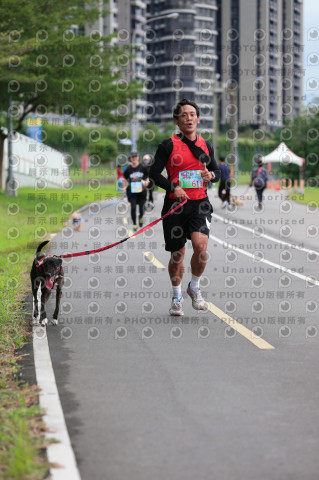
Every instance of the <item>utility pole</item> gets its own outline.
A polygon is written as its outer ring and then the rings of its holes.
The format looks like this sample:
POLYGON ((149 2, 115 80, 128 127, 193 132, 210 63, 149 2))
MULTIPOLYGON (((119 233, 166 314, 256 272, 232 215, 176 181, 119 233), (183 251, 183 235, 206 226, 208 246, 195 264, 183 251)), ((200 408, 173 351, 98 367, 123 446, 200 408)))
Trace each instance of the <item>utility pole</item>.
POLYGON ((8 119, 8 135, 7 139, 8 145, 8 173, 6 181, 5 190, 5 196, 17 196, 17 184, 15 180, 13 175, 12 156, 12 137, 13 133, 12 120, 12 102, 10 92, 9 96, 8 119))
POLYGON ((219 104, 220 96, 218 96, 224 92, 224 90, 220 85, 218 78, 218 74, 216 74, 213 79, 213 84, 212 82, 213 90, 213 146, 215 159, 218 161, 219 158, 218 153, 218 146, 219 126, 219 104))
POLYGON ((237 182, 238 178, 238 164, 239 160, 238 155, 238 144, 237 140, 238 134, 238 104, 237 97, 238 89, 237 84, 235 85, 232 84, 231 88, 229 88, 229 92, 231 101, 231 105, 229 107, 230 112, 231 130, 231 135, 230 142, 231 140, 230 151, 231 160, 230 165, 230 170, 231 178, 237 182))
MULTIPOLYGON (((183 58, 180 54, 176 54, 178 55, 175 55, 173 60, 175 65, 176 65, 176 72, 175 83, 175 105, 179 104, 180 97, 181 81, 180 77, 181 65, 183 62, 183 58)), ((176 135, 179 131, 177 124, 175 128, 176 135)))

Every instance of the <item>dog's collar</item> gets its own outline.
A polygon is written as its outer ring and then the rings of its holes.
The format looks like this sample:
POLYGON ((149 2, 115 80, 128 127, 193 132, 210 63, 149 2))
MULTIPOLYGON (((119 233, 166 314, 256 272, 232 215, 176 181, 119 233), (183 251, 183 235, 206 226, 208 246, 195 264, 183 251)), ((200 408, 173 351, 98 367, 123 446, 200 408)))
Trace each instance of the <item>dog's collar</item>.
POLYGON ((41 267, 46 258, 52 257, 52 255, 50 254, 46 254, 48 255, 45 255, 39 259, 37 260, 36 265, 37 267, 41 267))
POLYGON ((54 257, 59 257, 59 256, 48 254, 47 255, 43 255, 43 257, 42 257, 36 261, 36 267, 41 267, 43 263, 47 258, 54 257))

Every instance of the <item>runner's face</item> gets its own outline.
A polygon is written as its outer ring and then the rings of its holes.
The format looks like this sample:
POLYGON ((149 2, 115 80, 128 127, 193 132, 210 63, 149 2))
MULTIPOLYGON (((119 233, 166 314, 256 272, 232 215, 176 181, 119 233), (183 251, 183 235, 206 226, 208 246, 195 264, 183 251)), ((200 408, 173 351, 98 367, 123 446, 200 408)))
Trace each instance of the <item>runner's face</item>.
POLYGON ((138 165, 139 161, 139 156, 133 156, 135 157, 131 157, 131 160, 130 158, 133 167, 136 167, 138 165))
POLYGON ((196 113, 196 109, 190 105, 185 105, 181 107, 178 119, 175 119, 175 123, 179 126, 180 131, 187 137, 192 136, 196 136, 196 129, 200 119, 199 118, 196 113))

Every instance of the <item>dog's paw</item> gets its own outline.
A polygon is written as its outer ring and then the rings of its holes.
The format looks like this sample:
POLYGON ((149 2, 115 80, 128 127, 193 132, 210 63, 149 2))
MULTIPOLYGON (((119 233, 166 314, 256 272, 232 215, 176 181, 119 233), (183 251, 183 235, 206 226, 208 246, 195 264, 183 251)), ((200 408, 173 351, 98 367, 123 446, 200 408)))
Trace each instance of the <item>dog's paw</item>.
POLYGON ((51 322, 52 325, 58 325, 58 320, 56 319, 52 319, 51 322))
POLYGON ((46 318, 44 318, 41 322, 41 326, 45 327, 48 323, 48 319, 46 318))
POLYGON ((32 319, 30 323, 35 326, 39 325, 39 318, 37 317, 32 317, 32 319))

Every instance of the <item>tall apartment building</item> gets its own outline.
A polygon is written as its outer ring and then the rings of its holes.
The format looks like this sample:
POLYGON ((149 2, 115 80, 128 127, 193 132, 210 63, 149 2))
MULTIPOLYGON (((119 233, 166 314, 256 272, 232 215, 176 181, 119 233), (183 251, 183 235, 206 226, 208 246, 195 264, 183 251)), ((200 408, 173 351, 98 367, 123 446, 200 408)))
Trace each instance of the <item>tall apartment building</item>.
POLYGON ((220 36, 221 80, 225 86, 221 101, 221 123, 229 123, 229 113, 235 105, 238 109, 238 119, 239 123, 269 128, 282 126, 285 118, 290 119, 294 116, 300 114, 302 98, 302 2, 298 0, 220 0, 221 24, 220 36))
POLYGON ((156 1, 148 0, 147 5, 148 18, 155 18, 151 24, 154 34, 147 44, 150 60, 147 66, 147 73, 152 87, 149 91, 147 97, 149 105, 148 114, 148 121, 159 123, 172 121, 172 111, 174 106, 179 99, 186 97, 197 102, 201 112, 201 128, 211 128, 213 116, 213 102, 212 79, 217 67, 217 11, 217 0, 203 0, 199 2, 192 0, 160 0, 156 1), (162 17, 173 13, 178 14, 178 18, 167 20, 156 21, 156 17, 162 17))
POLYGON ((213 95, 213 91, 221 93, 219 114, 221 123, 231 123, 231 116, 237 111, 237 121, 241 124, 248 124, 256 127, 273 128, 281 127, 285 119, 290 119, 300 114, 302 103, 302 21, 302 0, 207 0, 199 2, 186 0, 179 2, 171 0, 149 0, 147 13, 154 17, 168 11, 179 12, 179 17, 170 24, 170 28, 163 22, 156 30, 156 37, 148 45, 148 50, 155 59, 147 70, 148 76, 152 79, 154 90, 148 94, 148 100, 154 111, 149 116, 150 121, 161 122, 170 120, 172 107, 177 99, 185 96, 199 103, 201 111, 201 128, 212 127, 213 103, 218 101, 219 94, 213 95))
POLYGON ((161 123, 172 121, 172 109, 178 99, 185 97, 197 101, 201 112, 201 129, 212 129, 215 102, 220 104, 219 113, 221 123, 229 123, 235 111, 237 122, 266 128, 281 127, 285 118, 290 119, 301 112, 302 98, 302 0, 111 0, 106 6, 111 13, 92 27, 104 34, 119 32, 119 43, 129 43, 137 47, 135 60, 128 62, 126 73, 127 78, 138 78, 144 85, 144 98, 133 103, 137 121, 161 123))

